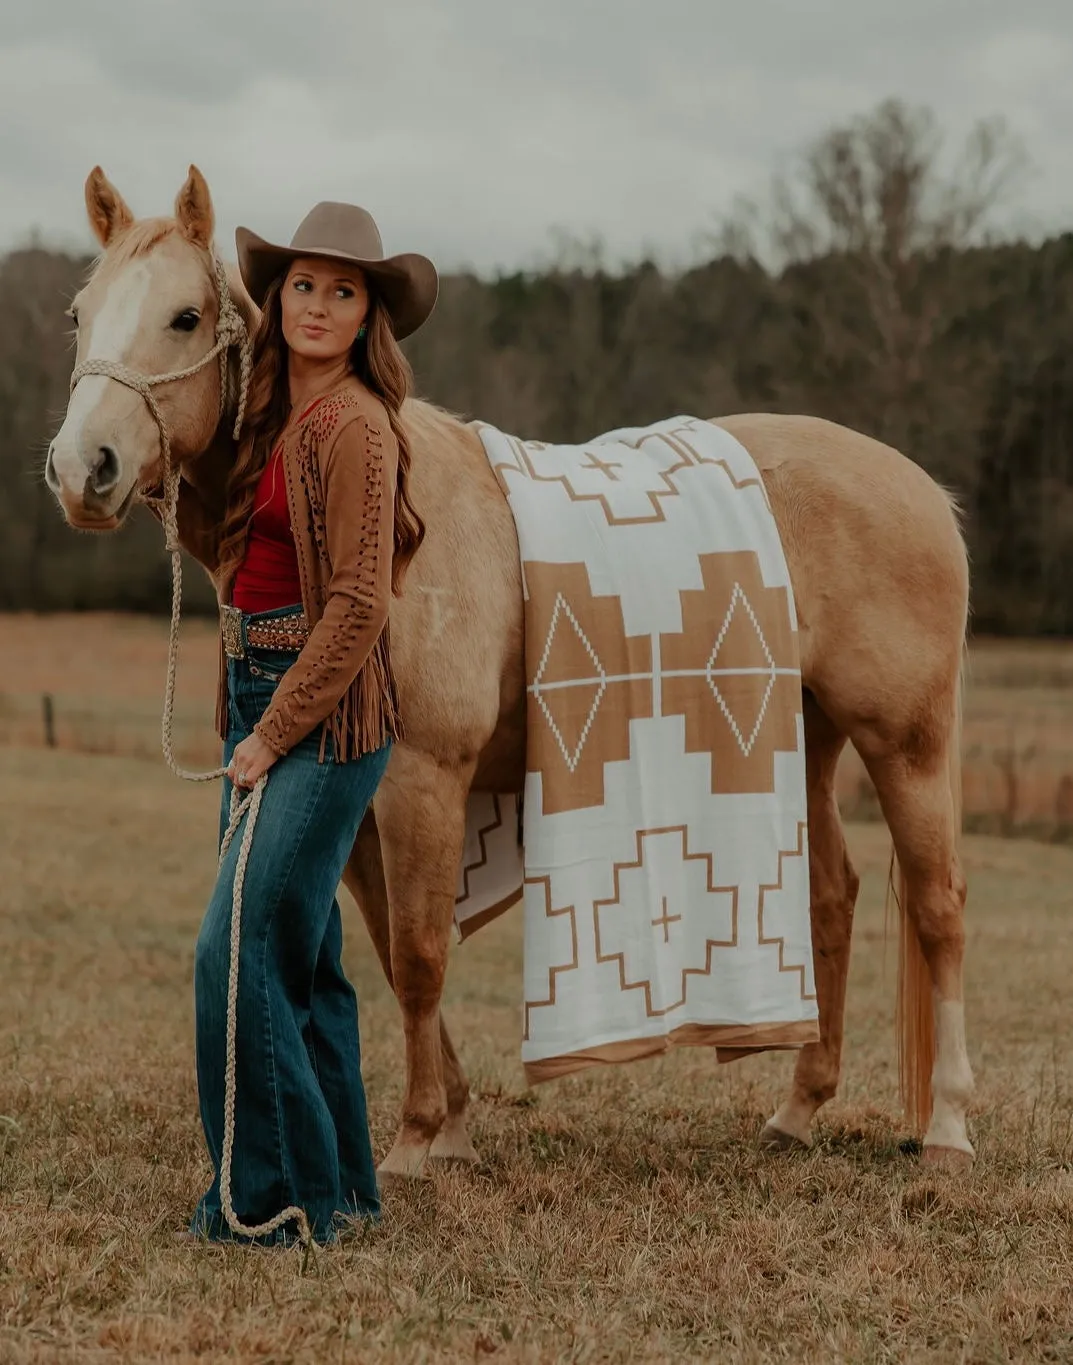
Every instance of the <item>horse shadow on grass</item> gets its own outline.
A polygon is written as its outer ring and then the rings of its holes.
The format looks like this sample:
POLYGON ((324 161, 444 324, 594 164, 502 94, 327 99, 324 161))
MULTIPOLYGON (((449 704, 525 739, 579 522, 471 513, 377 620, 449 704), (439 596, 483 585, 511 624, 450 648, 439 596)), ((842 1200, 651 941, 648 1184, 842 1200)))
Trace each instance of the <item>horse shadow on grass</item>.
POLYGON ((587 1177, 644 1185, 669 1177, 700 1185, 780 1172, 807 1171, 817 1174, 834 1167, 889 1174, 913 1172, 921 1153, 921 1140, 901 1133, 889 1113, 854 1114, 816 1123, 812 1146, 773 1151, 761 1145, 760 1135, 767 1112, 759 1107, 717 1108, 670 1104, 600 1105, 587 1112, 575 1104, 563 1110, 526 1097, 480 1096, 492 1102, 491 1112, 479 1100, 474 1125, 475 1144, 482 1158, 473 1173, 477 1179, 513 1183, 544 1173, 585 1172, 587 1177))

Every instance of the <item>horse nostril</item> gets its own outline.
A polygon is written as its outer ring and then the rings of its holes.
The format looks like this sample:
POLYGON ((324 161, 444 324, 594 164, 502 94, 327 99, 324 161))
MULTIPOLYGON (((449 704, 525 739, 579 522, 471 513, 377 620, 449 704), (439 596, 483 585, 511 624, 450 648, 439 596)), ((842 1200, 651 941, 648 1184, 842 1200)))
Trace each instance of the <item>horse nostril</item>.
POLYGON ((89 467, 90 481, 93 491, 99 495, 109 492, 118 483, 120 471, 119 459, 114 449, 109 445, 101 445, 89 467))
POLYGON ((54 443, 49 445, 45 468, 45 480, 48 487, 54 494, 58 494, 61 489, 61 484, 55 469, 54 462, 54 456, 55 450, 54 443))

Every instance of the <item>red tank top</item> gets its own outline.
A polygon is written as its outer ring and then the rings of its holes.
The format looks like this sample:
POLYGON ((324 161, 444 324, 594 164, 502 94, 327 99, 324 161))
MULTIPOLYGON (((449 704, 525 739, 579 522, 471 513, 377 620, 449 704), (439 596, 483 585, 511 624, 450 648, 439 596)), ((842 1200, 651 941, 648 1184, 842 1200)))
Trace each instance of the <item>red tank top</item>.
MULTIPOLYGON (((232 604, 246 614, 265 612, 303 603, 296 550, 292 532, 280 443, 267 461, 257 486, 247 542, 246 555, 235 576, 232 591, 232 604)), ((299 421, 304 420, 322 399, 317 399, 301 414, 299 421)))

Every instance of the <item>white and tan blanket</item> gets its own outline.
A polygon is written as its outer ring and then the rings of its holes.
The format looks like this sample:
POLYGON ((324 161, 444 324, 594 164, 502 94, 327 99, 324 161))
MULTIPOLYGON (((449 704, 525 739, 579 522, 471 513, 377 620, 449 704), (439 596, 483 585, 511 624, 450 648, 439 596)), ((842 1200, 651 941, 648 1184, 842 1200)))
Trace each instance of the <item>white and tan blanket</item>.
POLYGON ((477 429, 516 519, 523 566, 528 707, 522 867, 516 798, 474 794, 455 918, 463 938, 516 900, 524 882, 524 1066, 531 1082, 559 1077, 595 1063, 632 1060, 680 1044, 715 1044, 724 1059, 752 1050, 798 1046, 819 1037, 811 952, 803 726, 796 621, 787 567, 762 481, 749 453, 722 428, 683 416, 643 429, 616 430, 580 446, 525 443, 484 424, 477 429))

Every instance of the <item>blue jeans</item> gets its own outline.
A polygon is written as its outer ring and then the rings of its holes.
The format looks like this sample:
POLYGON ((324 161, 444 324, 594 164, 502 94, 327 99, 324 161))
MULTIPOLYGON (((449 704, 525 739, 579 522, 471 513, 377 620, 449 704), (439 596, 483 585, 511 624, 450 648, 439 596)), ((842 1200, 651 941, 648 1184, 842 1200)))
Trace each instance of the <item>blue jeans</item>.
MULTIPOLYGON (((319 727, 270 768, 252 841, 243 894, 237 1006, 235 1126, 231 1173, 231 1201, 238 1219, 247 1226, 268 1221, 290 1204, 305 1208, 316 1241, 332 1241, 346 1219, 378 1217, 380 1208, 361 1071, 356 995, 341 965, 342 927, 336 892, 361 822, 384 771, 391 746, 347 763, 318 760, 319 727)), ((190 1230, 213 1241, 234 1239, 222 1213, 219 1185, 224 1126, 227 991, 234 873, 245 821, 244 817, 221 867, 199 935, 195 959, 196 1058, 200 1112, 215 1178, 194 1213, 190 1230)), ((248 651, 245 660, 228 659, 229 717, 224 764, 264 712, 279 680, 297 656, 279 651, 248 651)), ((262 1241, 286 1244, 297 1237, 293 1220, 262 1241)), ((231 785, 225 778, 220 835, 228 824, 231 785)))

